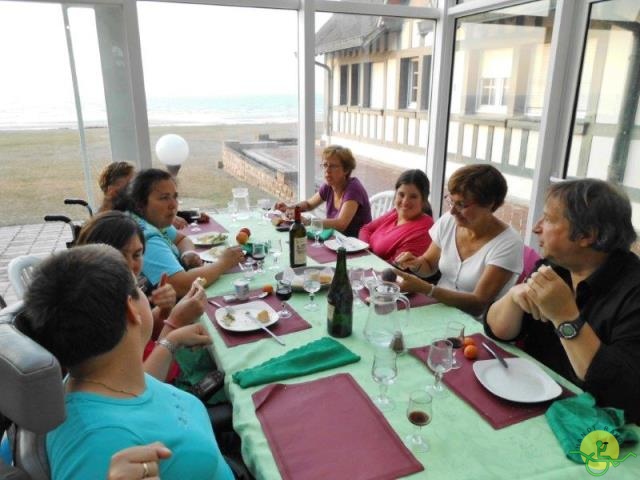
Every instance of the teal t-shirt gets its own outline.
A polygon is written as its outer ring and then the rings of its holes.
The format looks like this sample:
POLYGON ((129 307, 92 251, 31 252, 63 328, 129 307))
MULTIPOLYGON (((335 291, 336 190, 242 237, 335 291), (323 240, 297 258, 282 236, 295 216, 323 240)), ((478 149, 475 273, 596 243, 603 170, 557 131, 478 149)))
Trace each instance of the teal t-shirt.
POLYGON ((177 236, 177 230, 172 226, 163 229, 159 229, 137 215, 132 214, 132 217, 136 220, 143 231, 145 240, 145 248, 142 272, 152 285, 157 285, 159 282, 163 273, 167 273, 170 277, 176 273, 184 270, 179 258, 179 252, 177 246, 173 243, 177 236))
POLYGON ((142 395, 128 399, 118 399, 92 393, 76 392, 67 394, 65 401, 67 416, 65 422, 47 435, 46 444, 53 480, 86 479, 106 479, 111 456, 118 451, 128 447, 162 441, 172 452, 172 456, 160 462, 160 477, 164 480, 207 479, 233 480, 233 474, 222 456, 214 436, 209 417, 203 405, 197 398, 170 385, 161 382, 145 374, 146 389, 142 395))

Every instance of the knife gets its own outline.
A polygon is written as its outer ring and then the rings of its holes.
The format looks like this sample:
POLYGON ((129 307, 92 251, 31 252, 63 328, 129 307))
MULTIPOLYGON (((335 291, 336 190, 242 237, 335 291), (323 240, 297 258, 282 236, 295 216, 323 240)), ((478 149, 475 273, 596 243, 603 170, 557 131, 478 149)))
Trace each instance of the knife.
POLYGON ((484 342, 482 342, 482 346, 494 357, 497 359, 504 368, 508 368, 508 365, 504 358, 500 355, 499 355, 491 348, 484 342))
POLYGON ((277 342, 283 346, 287 345, 277 336, 277 335, 272 332, 256 317, 248 311, 244 311, 245 315, 256 323, 263 330, 276 340, 277 342))

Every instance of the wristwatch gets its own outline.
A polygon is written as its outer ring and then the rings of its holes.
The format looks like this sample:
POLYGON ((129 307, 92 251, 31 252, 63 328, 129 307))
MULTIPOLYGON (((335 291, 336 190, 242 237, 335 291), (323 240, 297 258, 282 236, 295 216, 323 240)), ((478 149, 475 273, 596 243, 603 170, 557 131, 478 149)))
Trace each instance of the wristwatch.
POLYGON ((567 339, 571 339, 575 338, 578 334, 580 330, 585 323, 585 321, 580 315, 574 320, 561 323, 556 329, 556 334, 561 338, 567 339))

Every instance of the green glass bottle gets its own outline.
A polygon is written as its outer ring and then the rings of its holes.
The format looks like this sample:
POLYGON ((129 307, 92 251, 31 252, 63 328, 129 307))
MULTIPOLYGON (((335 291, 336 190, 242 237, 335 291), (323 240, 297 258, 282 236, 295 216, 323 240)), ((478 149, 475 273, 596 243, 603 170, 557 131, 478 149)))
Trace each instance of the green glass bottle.
POLYGON ((353 308, 353 293, 347 272, 346 259, 346 250, 341 246, 337 251, 337 259, 335 272, 327 296, 328 307, 327 310, 327 333, 333 337, 342 338, 350 336, 352 332, 353 308))

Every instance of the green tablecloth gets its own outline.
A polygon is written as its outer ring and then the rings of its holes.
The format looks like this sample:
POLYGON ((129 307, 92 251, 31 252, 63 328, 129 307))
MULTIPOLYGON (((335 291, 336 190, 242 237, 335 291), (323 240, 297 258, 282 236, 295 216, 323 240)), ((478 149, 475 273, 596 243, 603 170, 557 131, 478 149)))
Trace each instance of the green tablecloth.
MULTIPOLYGON (((432 422, 423 429, 431 447, 431 452, 415 455, 425 466, 426 470, 409 478, 419 479, 432 478, 468 479, 472 480, 512 478, 527 479, 589 479, 585 468, 568 460, 543 415, 496 431, 462 400, 453 394, 434 400, 432 422)), ((205 320, 213 339, 212 351, 218 364, 227 372, 226 389, 234 411, 234 427, 242 438, 243 457, 257 479, 278 479, 280 475, 254 410, 251 394, 263 386, 243 388, 232 382, 230 376, 234 373, 283 354, 283 348, 272 340, 268 339, 228 349, 209 323, 205 320)), ((444 334, 446 323, 454 319, 464 323, 468 334, 482 331, 482 325, 459 310, 440 305, 411 309, 409 325, 404 332, 407 348, 423 345, 444 334)), ((368 312, 367 307, 354 308, 353 336, 339 341, 362 359, 358 362, 327 371, 281 381, 278 383, 295 383, 323 377, 338 372, 348 372, 356 378, 364 390, 373 395, 379 390, 371 375, 373 353, 362 333, 368 312)), ((410 392, 424 387, 433 378, 424 365, 408 354, 398 358, 398 376, 395 383, 389 387, 389 394, 396 402, 398 408, 384 415, 402 438, 412 430, 405 413, 410 392)), ((307 293, 295 293, 288 303, 313 324, 313 328, 285 336, 289 350, 326 336, 326 290, 316 295, 321 307, 318 312, 310 313, 302 309, 307 300, 307 293)), ((607 473, 606 479, 638 479, 640 469, 640 449, 637 444, 630 449, 624 448, 621 452, 634 451, 639 455, 607 473)), ((278 238, 287 239, 287 233, 278 233, 272 226, 254 219, 249 225, 254 241, 278 238)), ((348 266, 382 269, 387 264, 373 255, 348 259, 348 266)), ((209 296, 226 293, 232 290, 232 283, 240 274, 224 276, 208 289, 209 296)), ((252 279, 252 286, 258 287, 266 283, 274 283, 273 270, 252 279)), ((233 224, 225 215, 215 215, 216 219, 233 231, 245 225, 233 224)), ((580 390, 548 369, 553 378, 574 391, 580 390)), ((287 266, 288 255, 285 251, 279 260, 287 266)), ((522 356, 526 356, 510 345, 502 345, 522 356)))

